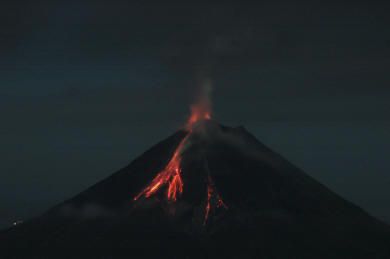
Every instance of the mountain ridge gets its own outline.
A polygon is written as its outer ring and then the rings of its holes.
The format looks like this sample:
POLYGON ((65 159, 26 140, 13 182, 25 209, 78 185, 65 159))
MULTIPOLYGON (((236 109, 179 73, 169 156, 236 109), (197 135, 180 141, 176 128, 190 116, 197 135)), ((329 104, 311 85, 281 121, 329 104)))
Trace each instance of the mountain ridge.
POLYGON ((177 193, 177 200, 167 198, 169 183, 158 185, 159 189, 149 196, 145 195, 135 199, 170 162, 178 147, 188 135, 188 129, 180 130, 150 148, 125 167, 75 196, 54 207, 41 216, 0 233, 0 254, 5 258, 12 258, 14 253, 23 255, 27 253, 41 255, 54 254, 59 257, 58 251, 67 251, 72 255, 82 253, 84 257, 104 255, 109 258, 112 253, 129 256, 135 251, 144 257, 169 256, 176 258, 231 257, 264 258, 352 258, 389 258, 390 232, 387 225, 375 219, 359 207, 344 199, 260 142, 243 127, 231 128, 209 120, 195 126, 179 153, 181 161, 182 192, 177 193))

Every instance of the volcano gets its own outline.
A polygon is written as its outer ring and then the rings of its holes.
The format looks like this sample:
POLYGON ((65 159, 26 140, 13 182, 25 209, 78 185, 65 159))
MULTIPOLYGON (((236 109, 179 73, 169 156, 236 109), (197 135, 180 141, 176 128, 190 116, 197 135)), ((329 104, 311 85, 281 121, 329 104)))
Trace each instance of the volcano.
POLYGON ((207 112, 196 112, 185 127, 154 146, 137 158, 127 166, 74 197, 59 204, 40 216, 1 232, 0 237, 0 258, 147 258, 365 258, 390 258, 390 231, 387 225, 375 219, 358 207, 342 198, 261 143, 243 127, 229 127, 218 124, 207 112))

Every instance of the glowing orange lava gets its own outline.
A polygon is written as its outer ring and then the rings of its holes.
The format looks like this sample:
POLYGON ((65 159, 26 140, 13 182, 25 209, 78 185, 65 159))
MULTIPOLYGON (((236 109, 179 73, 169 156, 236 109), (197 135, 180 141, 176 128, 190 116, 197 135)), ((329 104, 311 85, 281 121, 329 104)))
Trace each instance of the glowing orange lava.
MULTIPOLYGON (((192 112, 190 117, 187 122, 186 127, 187 132, 186 136, 182 139, 165 168, 160 172, 156 176, 147 187, 142 190, 134 199, 135 201, 142 197, 148 198, 159 191, 163 186, 167 186, 167 193, 166 193, 168 201, 176 201, 178 197, 182 194, 183 190, 182 170, 181 166, 182 158, 181 156, 188 141, 193 131, 194 126, 198 121, 211 119, 211 113, 209 110, 209 105, 204 105, 200 104, 191 107, 192 112)), ((209 174, 207 181, 207 200, 205 212, 204 224, 206 224, 208 218, 213 209, 222 207, 227 209, 227 207, 216 190, 213 182, 209 174)))
POLYGON ((171 159, 165 168, 152 180, 151 184, 147 186, 144 190, 135 197, 134 200, 138 200, 143 195, 147 198, 157 192, 163 185, 168 184, 167 198, 170 200, 176 201, 179 193, 180 195, 183 191, 183 182, 181 176, 181 152, 190 134, 188 133, 183 139, 175 151, 171 159))
POLYGON ((222 208, 226 209, 228 208, 226 204, 225 204, 217 191, 213 182, 209 174, 208 178, 207 193, 207 201, 205 210, 204 223, 203 222, 204 226, 206 224, 212 208, 214 207, 218 208, 217 209, 222 207, 222 208))
POLYGON ((191 130, 195 123, 202 120, 210 120, 211 118, 211 114, 209 110, 201 106, 192 106, 191 108, 192 112, 190 117, 188 120, 187 125, 187 129, 191 130))
POLYGON ((193 106, 191 115, 186 125, 186 129, 189 130, 187 134, 179 144, 174 153, 172 157, 166 167, 159 173, 157 175, 147 187, 134 198, 134 200, 138 200, 141 196, 145 196, 147 198, 157 192, 160 188, 166 184, 168 184, 167 198, 172 201, 176 201, 179 194, 183 193, 183 182, 181 176, 182 169, 181 168, 181 154, 186 144, 186 143, 192 132, 193 125, 200 120, 211 119, 211 114, 208 110, 200 106, 193 106))

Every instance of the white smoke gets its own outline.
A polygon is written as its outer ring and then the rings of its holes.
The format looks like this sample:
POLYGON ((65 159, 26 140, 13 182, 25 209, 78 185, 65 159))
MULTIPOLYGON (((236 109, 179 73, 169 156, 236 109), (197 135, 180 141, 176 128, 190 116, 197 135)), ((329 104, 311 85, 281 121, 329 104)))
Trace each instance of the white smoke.
POLYGON ((198 82, 199 88, 195 101, 191 106, 191 110, 192 114, 196 113, 200 113, 202 114, 207 113, 212 114, 212 80, 209 78, 203 78, 198 82))

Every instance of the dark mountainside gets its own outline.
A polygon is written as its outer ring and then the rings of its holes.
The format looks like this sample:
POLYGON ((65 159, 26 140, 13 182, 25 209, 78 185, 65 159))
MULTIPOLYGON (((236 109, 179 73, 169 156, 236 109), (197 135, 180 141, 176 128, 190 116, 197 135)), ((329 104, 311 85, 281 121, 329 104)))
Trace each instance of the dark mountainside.
POLYGON ((176 201, 166 199, 168 188, 164 186, 149 197, 141 196, 138 200, 133 200, 167 164, 175 150, 188 133, 181 130, 154 146, 127 166, 76 196, 56 206, 43 215, 4 231, 0 232, 0 258, 146 258, 333 258, 390 258, 390 230, 388 226, 376 220, 358 207, 343 199, 265 146, 242 127, 234 128, 222 126, 210 120, 198 124, 182 152, 182 169, 183 191, 176 201), (214 187, 211 192, 208 186, 214 187))

